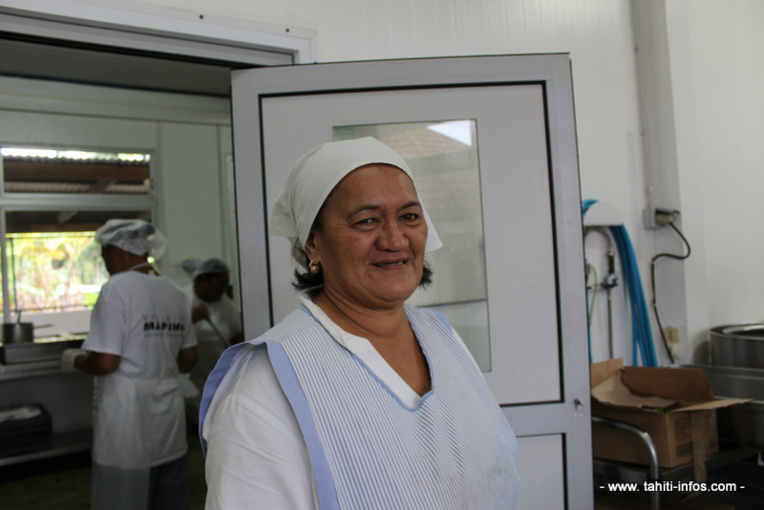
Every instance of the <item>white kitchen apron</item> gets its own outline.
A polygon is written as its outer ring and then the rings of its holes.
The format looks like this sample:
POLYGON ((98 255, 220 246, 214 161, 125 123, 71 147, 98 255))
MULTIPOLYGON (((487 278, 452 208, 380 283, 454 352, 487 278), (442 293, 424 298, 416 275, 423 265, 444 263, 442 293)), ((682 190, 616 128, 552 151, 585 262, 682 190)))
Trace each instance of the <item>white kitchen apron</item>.
POLYGON ((97 396, 94 429, 93 462, 93 494, 92 509, 97 510, 144 510, 149 502, 149 486, 151 467, 178 459, 185 454, 187 447, 185 435, 184 404, 175 378, 146 380, 132 378, 119 374, 114 373, 98 378, 99 392, 97 396))

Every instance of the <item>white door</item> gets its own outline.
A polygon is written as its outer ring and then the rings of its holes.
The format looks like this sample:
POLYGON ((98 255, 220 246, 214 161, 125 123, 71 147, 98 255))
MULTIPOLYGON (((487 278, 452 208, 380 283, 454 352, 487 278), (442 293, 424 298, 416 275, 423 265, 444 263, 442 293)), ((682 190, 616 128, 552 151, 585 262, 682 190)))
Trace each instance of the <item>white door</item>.
POLYGON ((272 206, 297 157, 321 142, 372 135, 393 147, 410 163, 433 223, 446 247, 427 257, 434 271, 434 285, 410 298, 414 304, 436 308, 445 314, 468 344, 520 441, 521 508, 593 508, 593 500, 586 321, 581 216, 570 69, 567 55, 483 57, 363 62, 265 68, 234 72, 232 83, 239 245, 245 327, 248 336, 258 335, 298 306, 290 285, 293 269, 287 240, 268 236, 267 225, 272 206))

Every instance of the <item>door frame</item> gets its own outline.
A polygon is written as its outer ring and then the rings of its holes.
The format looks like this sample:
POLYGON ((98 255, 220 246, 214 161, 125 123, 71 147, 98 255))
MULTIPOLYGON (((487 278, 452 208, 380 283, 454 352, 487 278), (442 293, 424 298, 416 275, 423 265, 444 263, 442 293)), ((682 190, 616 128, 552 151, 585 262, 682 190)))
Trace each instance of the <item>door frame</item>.
POLYGON ((190 12, 163 8, 146 4, 136 4, 127 9, 83 4, 68 0, 5 0, 0 7, 0 31, 44 38, 188 57, 210 61, 231 62, 255 66, 308 63, 313 61, 313 41, 316 33, 309 30, 285 28, 190 12))
POLYGON ((264 197, 262 117, 260 107, 263 98, 274 96, 403 89, 415 87, 454 87, 475 84, 498 84, 543 83, 545 91, 551 183, 554 194, 552 205, 557 257, 558 306, 562 392, 560 400, 542 405, 509 405, 501 408, 519 437, 561 436, 563 452, 566 508, 593 508, 593 488, 589 370, 583 261, 583 237, 571 70, 568 54, 456 57, 317 64, 306 70, 297 65, 254 70, 258 75, 257 83, 247 78, 248 70, 234 71, 232 103, 235 153, 238 160, 258 163, 238 168, 236 173, 238 214, 248 220, 246 225, 239 224, 239 247, 244 299, 247 303, 245 330, 259 335, 271 326, 268 235, 264 197), (456 62, 461 70, 456 78, 449 72, 446 62, 456 62), (297 79, 295 75, 310 72, 310 79, 297 79))

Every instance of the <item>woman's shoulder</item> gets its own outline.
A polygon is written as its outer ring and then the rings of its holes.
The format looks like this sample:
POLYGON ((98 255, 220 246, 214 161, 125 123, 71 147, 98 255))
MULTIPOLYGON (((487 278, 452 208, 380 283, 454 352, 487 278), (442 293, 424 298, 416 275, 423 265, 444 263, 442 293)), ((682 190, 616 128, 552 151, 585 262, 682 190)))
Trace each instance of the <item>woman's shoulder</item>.
POLYGON ((261 335, 250 342, 256 344, 268 342, 283 342, 306 335, 309 335, 324 331, 323 327, 319 323, 304 306, 301 306, 289 314, 284 319, 261 335))
MULTIPOLYGON (((238 370, 252 362, 259 357, 266 356, 266 345, 271 342, 284 343, 311 334, 316 327, 320 328, 320 326, 305 309, 298 309, 291 313, 276 325, 255 338, 230 347, 223 355, 230 357, 229 368, 238 370)), ((218 366, 222 365, 219 361, 218 366)))
POLYGON ((277 324, 255 339, 232 346, 223 354, 206 385, 210 386, 210 380, 217 380, 214 392, 216 396, 211 403, 209 412, 214 413, 219 406, 220 398, 216 395, 222 395, 228 398, 234 395, 243 402, 263 404, 263 395, 268 394, 270 399, 283 399, 282 395, 275 395, 281 391, 271 363, 269 343, 286 343, 314 333, 310 332, 317 327, 317 323, 307 311, 301 307, 290 314, 277 324), (221 376, 215 379, 215 372, 223 372, 221 376))

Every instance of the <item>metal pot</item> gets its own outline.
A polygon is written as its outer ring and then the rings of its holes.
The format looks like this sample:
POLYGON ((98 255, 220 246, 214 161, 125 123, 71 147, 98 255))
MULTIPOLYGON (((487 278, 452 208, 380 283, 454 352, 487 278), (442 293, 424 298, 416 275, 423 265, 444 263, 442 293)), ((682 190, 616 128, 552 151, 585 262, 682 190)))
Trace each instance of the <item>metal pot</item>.
POLYGON ((30 343, 34 341, 34 324, 30 322, 19 322, 15 323, 3 323, 2 340, 4 345, 19 343, 30 343))
POLYGON ((757 368, 764 369, 764 323, 752 323, 735 325, 719 326, 711 329, 710 339, 711 349, 711 363, 715 365, 748 368, 757 368))
POLYGON ((740 405, 736 405, 725 408, 717 409, 718 428, 720 437, 733 440, 742 444, 748 444, 760 448, 764 448, 764 401, 752 401, 740 405))

